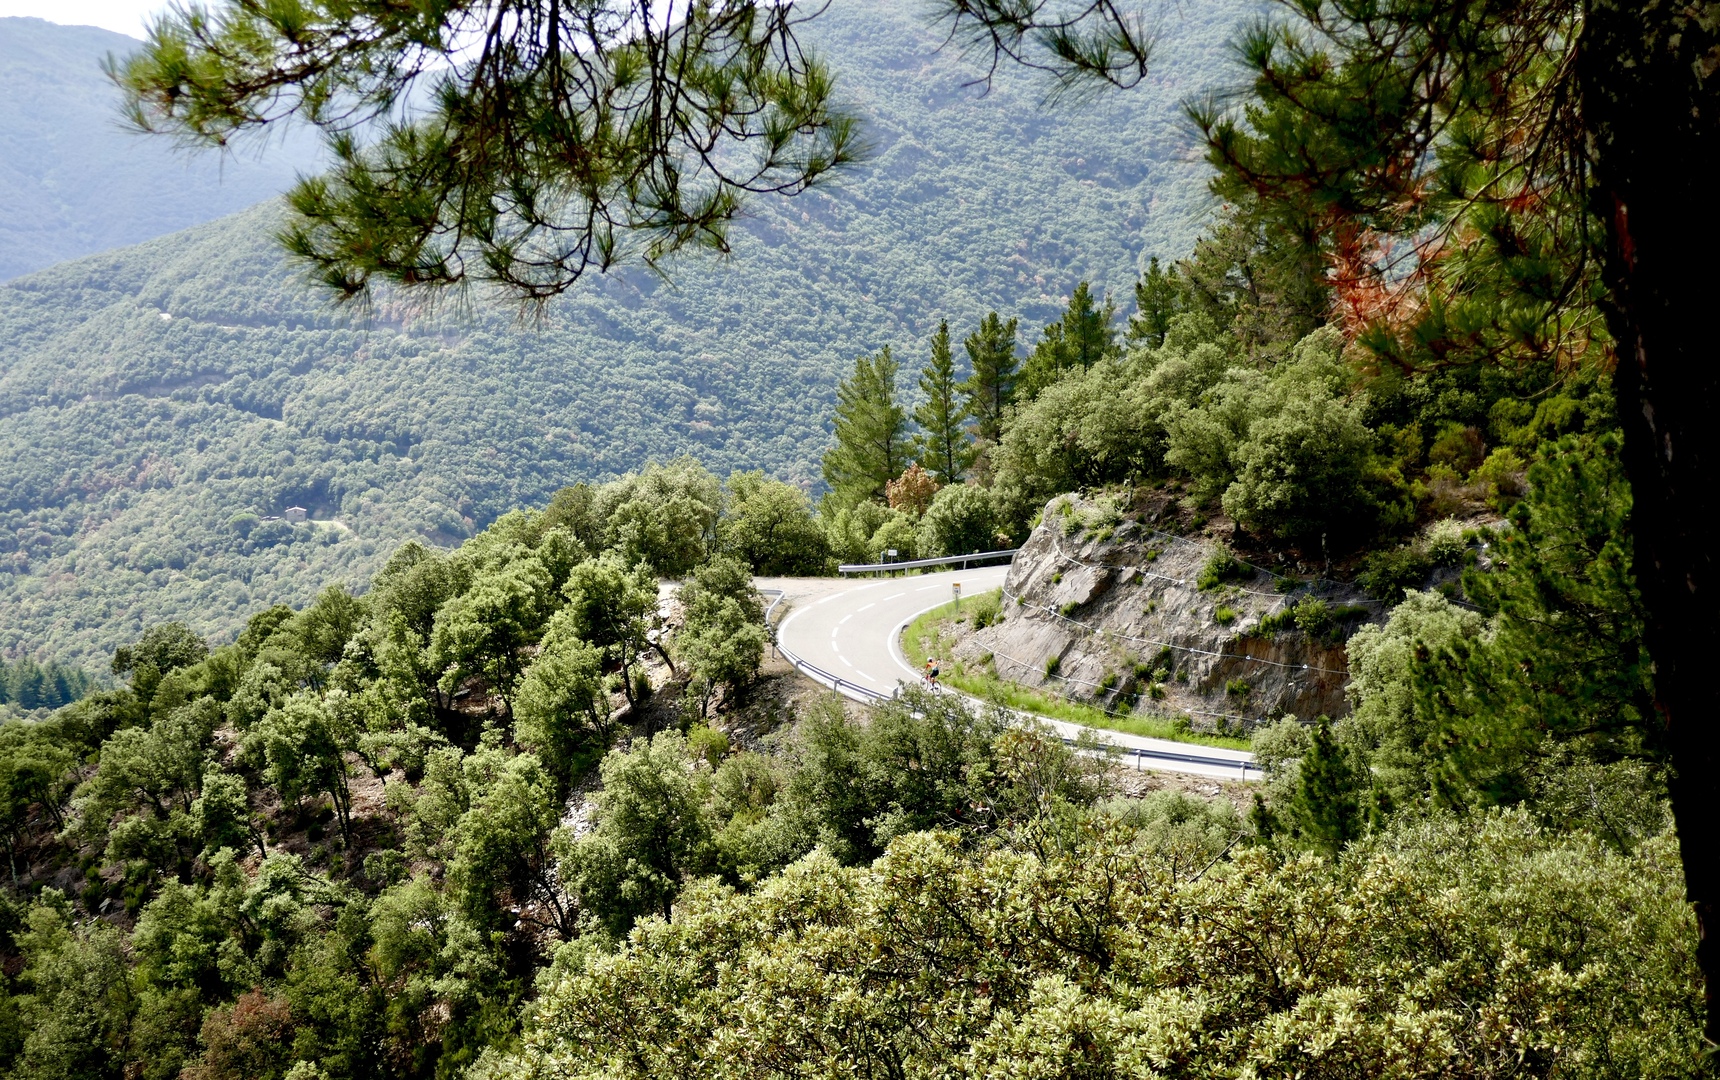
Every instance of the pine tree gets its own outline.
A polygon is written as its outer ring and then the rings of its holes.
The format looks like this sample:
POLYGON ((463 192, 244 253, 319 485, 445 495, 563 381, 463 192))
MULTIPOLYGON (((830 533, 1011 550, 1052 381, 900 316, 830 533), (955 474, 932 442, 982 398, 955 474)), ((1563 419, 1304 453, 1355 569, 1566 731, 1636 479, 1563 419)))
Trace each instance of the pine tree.
POLYGON ((1023 366, 1017 392, 1023 399, 1031 399, 1066 372, 1078 369, 1085 370, 1113 351, 1115 305, 1108 297, 1100 307, 1087 282, 1081 282, 1076 287, 1063 314, 1058 321, 1045 327, 1041 338, 1023 366))
POLYGON ((944 320, 932 338, 930 357, 920 374, 919 387, 926 399, 915 411, 914 419, 923 431, 915 440, 919 463, 943 485, 960 482, 972 458, 973 450, 963 425, 967 412, 959 398, 961 387, 955 380, 948 322, 944 320))
POLYGON ((964 347, 970 359, 971 375, 959 386, 966 398, 966 413, 973 421, 973 434, 982 446, 995 444, 1000 440, 1004 413, 1013 400, 1017 364, 1016 347, 1018 320, 1013 318, 1005 324, 994 310, 983 319, 979 329, 965 339, 964 347))
POLYGON ((1361 834, 1360 804, 1356 788, 1357 778, 1346 753, 1333 737, 1329 720, 1323 717, 1313 733, 1312 744, 1301 760, 1292 811, 1302 837, 1329 853, 1335 853, 1361 834))
POLYGON ((1186 287, 1174 263, 1168 271, 1163 269, 1155 255, 1135 285, 1136 314, 1130 318, 1124 337, 1129 344, 1143 344, 1150 348, 1158 348, 1163 342, 1172 317, 1187 309, 1186 287))
POLYGON ((887 483, 899 476, 906 466, 910 446, 906 413, 897 400, 896 387, 898 365, 887 346, 876 355, 858 357, 852 376, 840 381, 835 419, 835 444, 823 459, 823 477, 844 504, 883 497, 887 483))
POLYGON ((528 304, 543 304, 586 274, 626 263, 653 265, 686 248, 728 251, 730 229, 752 195, 797 194, 854 161, 861 152, 856 117, 836 105, 831 73, 796 37, 808 18, 791 5, 754 0, 688 5, 667 19, 650 0, 589 0, 576 4, 526 4, 499 21, 487 4, 457 0, 423 11, 381 0, 300 6, 289 17, 243 0, 221 0, 204 8, 164 13, 139 51, 110 65, 132 125, 212 149, 291 118, 321 126, 335 148, 326 174, 303 178, 289 195, 283 246, 340 297, 363 295, 375 279, 417 292, 486 283, 528 304), (448 49, 466 49, 465 27, 484 24, 485 63, 460 63, 448 49), (388 116, 412 98, 416 124, 355 123, 354 103, 364 118, 388 116), (427 58, 441 69, 434 94, 413 96, 427 58))

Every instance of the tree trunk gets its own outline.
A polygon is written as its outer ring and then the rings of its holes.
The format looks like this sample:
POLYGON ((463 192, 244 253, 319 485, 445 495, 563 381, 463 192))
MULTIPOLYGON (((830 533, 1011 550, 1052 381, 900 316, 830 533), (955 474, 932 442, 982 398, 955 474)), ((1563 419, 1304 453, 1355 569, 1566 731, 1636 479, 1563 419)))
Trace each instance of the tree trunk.
POLYGON ((1636 572, 1647 610, 1646 642, 1655 665, 1655 702, 1674 773, 1671 794, 1689 900, 1696 914, 1710 1040, 1720 1036, 1714 989, 1720 984, 1720 955, 1714 935, 1720 880, 1720 800, 1716 800, 1716 735, 1720 721, 1720 684, 1714 669, 1720 646, 1715 574, 1720 497, 1720 359, 1713 317, 1717 280, 1713 260, 1720 255, 1720 200, 1715 189, 1720 135, 1720 1, 1591 0, 1579 49, 1578 77, 1596 217, 1606 224, 1604 272, 1609 294, 1607 317, 1617 348, 1616 403, 1626 439, 1625 464, 1633 489, 1636 572))

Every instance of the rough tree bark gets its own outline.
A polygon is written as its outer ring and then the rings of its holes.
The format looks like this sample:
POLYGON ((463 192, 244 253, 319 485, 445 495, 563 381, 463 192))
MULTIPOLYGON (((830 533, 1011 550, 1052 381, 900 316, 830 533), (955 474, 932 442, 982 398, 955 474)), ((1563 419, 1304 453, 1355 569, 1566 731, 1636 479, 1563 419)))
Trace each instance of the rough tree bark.
POLYGON ((1689 898, 1697 916, 1709 1040, 1720 1041, 1715 992, 1720 983, 1716 904, 1720 890, 1716 746, 1720 723, 1720 598, 1715 579, 1720 516, 1720 332, 1716 324, 1720 225, 1720 0, 1590 0, 1576 69, 1597 215, 1607 226, 1603 271, 1610 294, 1607 317, 1618 348, 1617 407, 1626 437, 1625 462, 1633 488, 1636 571, 1648 613, 1647 644, 1655 665, 1656 702, 1675 773, 1671 793, 1689 898))

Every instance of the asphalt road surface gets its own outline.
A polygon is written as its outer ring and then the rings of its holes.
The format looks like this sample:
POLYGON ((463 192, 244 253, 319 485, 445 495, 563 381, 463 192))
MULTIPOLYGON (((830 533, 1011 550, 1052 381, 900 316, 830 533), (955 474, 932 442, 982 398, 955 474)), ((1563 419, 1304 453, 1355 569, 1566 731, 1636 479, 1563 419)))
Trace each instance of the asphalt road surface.
MULTIPOLYGON (((904 659, 899 642, 902 630, 918 615, 950 602, 959 583, 963 598, 1001 587, 1008 570, 1007 565, 920 575, 856 579, 804 578, 759 578, 756 585, 768 594, 780 591, 786 610, 778 622, 777 638, 784 651, 830 678, 819 679, 851 697, 861 700, 894 694, 900 684, 917 685, 923 676, 904 659)), ((1096 731, 1097 736, 1123 749, 1127 766, 1226 779, 1261 779, 1250 753, 1108 731, 1096 731)), ((1072 740, 1088 729, 1065 722, 1046 720, 1062 737, 1072 740)))

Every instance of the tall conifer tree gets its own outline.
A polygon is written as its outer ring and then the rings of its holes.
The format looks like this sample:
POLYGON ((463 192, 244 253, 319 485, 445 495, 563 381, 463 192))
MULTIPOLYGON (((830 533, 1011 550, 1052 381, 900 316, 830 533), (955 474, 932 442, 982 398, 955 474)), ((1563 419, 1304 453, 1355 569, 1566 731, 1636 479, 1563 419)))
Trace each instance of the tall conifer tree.
POLYGON ((966 413, 973 421, 973 433, 981 445, 991 445, 999 442, 1005 409, 1013 402, 1017 365, 1016 347, 1018 320, 1013 318, 1004 323, 994 310, 982 320, 979 329, 965 339, 964 347, 970 359, 971 375, 960 386, 966 398, 966 413))
POLYGON ((972 457, 972 447, 963 426, 966 411, 960 397, 961 386, 955 378, 948 322, 943 320, 931 341, 930 357, 920 373, 919 386, 926 399, 915 411, 914 418, 922 430, 916 441, 919 463, 943 485, 961 482, 972 457))
POLYGON ((842 501, 850 504, 883 497, 886 483, 900 475, 908 463, 910 445, 906 412, 896 398, 898 365, 887 345, 875 356, 861 356, 856 360, 853 375, 839 382, 835 424, 836 443, 823 459, 823 477, 842 501))
POLYGON ((1162 269, 1158 258, 1153 256, 1147 269, 1135 283, 1137 313, 1130 318, 1126 331, 1126 340, 1131 344, 1142 344, 1157 349, 1163 342, 1172 317, 1187 308, 1186 288, 1175 264, 1167 270, 1162 269))
POLYGON ((1113 324, 1116 305, 1108 298, 1100 305, 1086 281, 1077 285, 1063 314, 1058 321, 1044 327, 1041 338, 1023 366, 1017 392, 1024 399, 1032 398, 1066 372, 1078 369, 1085 370, 1113 351, 1115 338, 1113 324))
POLYGON ((1343 749, 1334 738, 1329 721, 1323 716, 1313 733, 1312 745, 1301 761, 1292 808, 1303 837, 1331 855, 1361 835, 1361 816, 1358 793, 1358 779, 1343 749))

